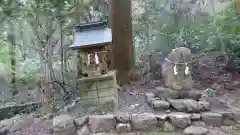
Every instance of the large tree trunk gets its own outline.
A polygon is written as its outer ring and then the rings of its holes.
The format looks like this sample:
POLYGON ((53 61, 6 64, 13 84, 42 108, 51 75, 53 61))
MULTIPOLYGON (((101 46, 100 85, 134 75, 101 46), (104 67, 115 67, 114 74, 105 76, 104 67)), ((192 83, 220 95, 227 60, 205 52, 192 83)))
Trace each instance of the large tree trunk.
POLYGON ((130 73, 132 69, 133 71, 134 65, 134 54, 132 38, 132 23, 131 0, 112 0, 111 6, 111 21, 113 40, 113 66, 117 71, 117 79, 119 84, 124 84, 128 82, 130 78, 130 73))

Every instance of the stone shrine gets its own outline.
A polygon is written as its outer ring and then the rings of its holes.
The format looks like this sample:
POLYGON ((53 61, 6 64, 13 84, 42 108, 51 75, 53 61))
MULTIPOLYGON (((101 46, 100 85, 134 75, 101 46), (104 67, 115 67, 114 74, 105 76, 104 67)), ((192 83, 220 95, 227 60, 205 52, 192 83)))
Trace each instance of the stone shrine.
POLYGON ((191 89, 192 85, 191 68, 191 67, 189 64, 189 63, 191 59, 191 53, 190 49, 184 47, 180 47, 172 50, 172 51, 164 61, 162 65, 162 73, 165 83, 166 87, 174 89, 191 89))
POLYGON ((77 87, 80 92, 80 96, 81 100, 88 100, 93 106, 97 105, 98 106, 104 105, 107 103, 112 103, 117 109, 117 100, 118 96, 117 93, 116 72, 110 70, 111 58, 111 51, 112 33, 111 29, 106 27, 107 22, 90 22, 92 23, 81 24, 76 27, 75 39, 74 43, 70 47, 70 48, 77 51, 77 87))

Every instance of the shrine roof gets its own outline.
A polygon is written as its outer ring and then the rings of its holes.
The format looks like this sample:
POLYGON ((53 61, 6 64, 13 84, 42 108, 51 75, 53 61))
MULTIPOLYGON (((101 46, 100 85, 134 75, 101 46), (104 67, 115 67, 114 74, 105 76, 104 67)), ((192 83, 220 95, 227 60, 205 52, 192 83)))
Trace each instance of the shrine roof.
POLYGON ((75 39, 73 43, 70 47, 70 48, 75 49, 77 49, 97 47, 103 46, 107 44, 112 42, 112 33, 111 29, 105 27, 100 24, 100 25, 95 23, 95 24, 86 25, 86 24, 82 26, 77 26, 76 29, 75 35, 75 39))

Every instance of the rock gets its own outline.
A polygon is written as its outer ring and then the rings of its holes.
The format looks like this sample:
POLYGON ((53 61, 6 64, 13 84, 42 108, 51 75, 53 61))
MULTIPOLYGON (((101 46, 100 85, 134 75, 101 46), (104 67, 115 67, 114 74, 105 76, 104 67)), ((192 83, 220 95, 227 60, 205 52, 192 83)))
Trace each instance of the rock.
POLYGON ((216 83, 215 82, 212 86, 212 89, 218 91, 222 91, 220 90, 224 88, 220 85, 221 84, 216 83))
POLYGON ((5 119, 1 121, 0 122, 0 132, 2 133, 9 132, 7 131, 11 130, 12 127, 14 127, 14 123, 15 124, 23 119, 24 119, 25 116, 21 115, 16 115, 16 116, 9 119, 5 119))
POLYGON ((97 134, 92 134, 95 135, 117 135, 113 133, 95 133, 97 134))
POLYGON ((169 98, 175 99, 179 98, 179 92, 177 91, 175 91, 169 88, 160 87, 156 87, 157 90, 156 95, 159 97, 163 100, 165 100, 169 98))
POLYGON ((232 125, 236 124, 236 123, 233 119, 225 118, 223 120, 223 125, 230 125, 228 126, 232 125))
POLYGON ((223 116, 223 125, 232 125, 236 124, 236 121, 234 116, 235 116, 234 112, 227 110, 223 111, 218 112, 221 113, 223 116))
POLYGON ((166 114, 156 114, 155 117, 156 117, 158 121, 163 121, 167 119, 168 115, 166 114))
POLYGON ((116 130, 119 134, 120 133, 130 132, 132 129, 130 124, 128 123, 119 123, 118 125, 117 123, 116 130))
POLYGON ((201 119, 201 115, 199 114, 194 113, 192 114, 191 115, 191 120, 200 120, 201 119))
POLYGON ((4 134, 2 135, 7 135, 3 133, 12 132, 13 132, 27 128, 33 123, 35 122, 35 118, 31 116, 21 115, 16 115, 16 116, 9 119, 5 119, 1 121, 0 122, 0 133, 4 134))
POLYGON ((114 116, 109 114, 110 115, 97 115, 89 116, 89 127, 92 133, 107 132, 108 132, 115 129, 116 125, 116 121, 114 116))
POLYGON ((186 108, 187 112, 200 112, 201 108, 200 104, 196 101, 191 99, 187 99, 184 101, 186 108))
POLYGON ((206 125, 204 122, 200 121, 192 121, 192 124, 190 125, 196 126, 200 126, 205 127, 206 125))
POLYGON ((130 113, 124 112, 118 112, 115 114, 117 122, 120 123, 126 123, 130 122, 130 113))
POLYGON ((199 103, 201 110, 207 110, 205 111, 210 110, 210 103, 206 101, 200 101, 197 103, 199 103))
POLYGON ((163 125, 163 131, 166 132, 172 132, 176 129, 175 128, 172 124, 167 121, 165 121, 163 125))
POLYGON ((234 87, 235 88, 240 88, 240 81, 236 80, 232 82, 232 84, 234 87))
POLYGON ((164 111, 167 113, 171 113, 171 110, 167 109, 169 110, 164 111))
POLYGON ((227 90, 231 91, 235 90, 235 88, 233 84, 231 83, 233 82, 228 82, 224 83, 224 88, 227 90))
POLYGON ((201 98, 198 100, 202 101, 206 101, 205 102, 209 101, 209 98, 206 92, 204 93, 202 93, 201 98))
POLYGON ((201 115, 203 122, 204 122, 209 125, 219 126, 222 125, 223 119, 223 115, 219 113, 207 112, 202 113, 201 115))
POLYGON ((44 114, 44 119, 50 120, 54 118, 53 117, 56 115, 52 113, 50 113, 45 115, 44 114))
POLYGON ((187 127, 184 131, 184 135, 206 135, 210 132, 209 131, 207 128, 195 126, 191 126, 187 127))
POLYGON ((166 109, 170 107, 170 103, 166 101, 162 100, 154 100, 153 102, 152 100, 152 104, 155 109, 166 109))
POLYGON ((59 135, 71 135, 75 133, 76 132, 75 130, 74 119, 70 116, 66 114, 62 114, 58 116, 55 116, 53 119, 53 126, 54 132, 58 134, 59 135))
POLYGON ((174 100, 176 99, 169 99, 171 100, 167 100, 170 102, 171 106, 174 106, 172 107, 179 111, 184 112, 186 109, 185 102, 184 104, 184 99, 180 99, 174 100))
POLYGON ((178 93, 178 99, 189 99, 187 98, 188 96, 188 90, 181 90, 177 91, 178 93))
MULTIPOLYGON (((209 129, 209 134, 207 135, 233 135, 235 134, 230 134, 226 133, 223 131, 221 130, 223 129, 218 128, 214 128, 210 130, 209 129)), ((236 135, 238 135, 237 133, 236 135)))
POLYGON ((37 107, 38 109, 41 105, 41 102, 31 102, 23 104, 22 103, 18 103, 18 104, 13 102, 9 102, 3 105, 0 105, 0 120, 3 120, 5 118, 11 117, 14 115, 12 114, 14 113, 9 113, 9 110, 11 110, 11 112, 13 112, 17 114, 23 114, 30 113, 36 110, 37 107))
POLYGON ((88 116, 84 116, 84 117, 75 118, 75 120, 74 121, 76 125, 81 127, 86 124, 88 123, 89 117, 88 116))
POLYGON ((167 116, 169 117, 171 122, 173 125, 173 126, 177 127, 181 129, 183 129, 190 125, 191 124, 190 115, 186 113, 176 112, 175 113, 171 113, 167 116))
POLYGON ((9 132, 9 130, 5 129, 1 129, 0 127, 0 135, 7 135, 9 132))
POLYGON ((90 131, 88 127, 86 126, 84 126, 78 130, 77 133, 79 135, 90 135, 90 131))
POLYGON ((234 120, 238 123, 240 124, 240 109, 236 109, 232 110, 232 111, 234 115, 234 120))
POLYGON ((233 133, 235 130, 236 129, 232 126, 221 126, 221 130, 225 132, 226 133, 233 133))
POLYGON ((23 119, 16 122, 14 124, 9 130, 12 132, 16 132, 15 131, 27 128, 32 124, 33 124, 35 119, 33 118, 35 117, 27 116, 23 118, 23 119))
POLYGON ((150 103, 155 100, 156 95, 153 93, 148 92, 150 93, 145 93, 145 98, 148 103, 150 103))
POLYGON ((179 111, 194 112, 200 112, 201 107, 198 102, 191 99, 172 99, 168 100, 173 107, 177 110, 179 111))
POLYGON ((220 113, 222 114, 224 118, 233 119, 234 119, 234 112, 226 110, 222 111, 218 112, 220 111, 217 112, 220 113))
POLYGON ((158 123, 157 119, 154 114, 150 113, 143 113, 139 114, 133 114, 132 117, 131 121, 132 123, 132 128, 135 130, 146 130, 155 128, 157 123, 158 123))
POLYGON ((74 124, 73 125, 74 119, 72 117, 66 114, 62 114, 58 116, 55 116, 53 119, 53 125, 54 129, 59 130, 57 129, 67 128, 73 126, 74 124))
POLYGON ((189 61, 191 57, 191 50, 187 48, 183 47, 178 47, 174 49, 173 49, 164 60, 162 63, 161 71, 165 82, 165 86, 166 86, 169 88, 178 89, 176 90, 185 89, 191 89, 192 85, 192 81, 191 72, 189 67, 190 65, 189 61), (186 65, 183 65, 179 67, 171 63, 187 63, 186 65), (178 74, 184 74, 186 75, 180 76, 182 75, 178 76, 178 74), (179 79, 181 80, 181 83, 179 85, 179 79), (174 71, 175 67, 177 71, 176 72, 174 71), (177 77, 181 77, 179 78, 177 77))
POLYGON ((194 91, 188 91, 188 93, 187 97, 184 98, 192 99, 196 101, 197 101, 201 98, 202 94, 200 92, 194 91))

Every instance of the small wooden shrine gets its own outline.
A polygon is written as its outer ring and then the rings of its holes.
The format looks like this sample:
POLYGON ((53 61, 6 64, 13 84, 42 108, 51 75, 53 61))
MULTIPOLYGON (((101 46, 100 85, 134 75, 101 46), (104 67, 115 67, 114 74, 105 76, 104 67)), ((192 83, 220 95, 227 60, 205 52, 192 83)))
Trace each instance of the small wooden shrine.
POLYGON ((75 39, 74 43, 70 47, 70 48, 77 51, 77 71, 78 69, 77 78, 77 86, 80 91, 80 98, 86 100, 84 99, 89 99, 89 101, 96 103, 100 105, 110 102, 114 104, 117 109, 118 99, 117 90, 116 75, 115 71, 110 71, 111 55, 110 47, 112 40, 112 30, 106 27, 107 22, 91 22, 93 23, 81 24, 76 27, 75 39))
POLYGON ((84 76, 93 77, 99 76, 108 72, 110 63, 110 49, 109 45, 111 44, 112 40, 112 33, 111 29, 107 28, 106 27, 107 22, 90 22, 92 23, 81 24, 77 26, 76 27, 75 42, 69 47, 75 50, 77 50, 78 60, 78 78, 80 78, 84 76))

